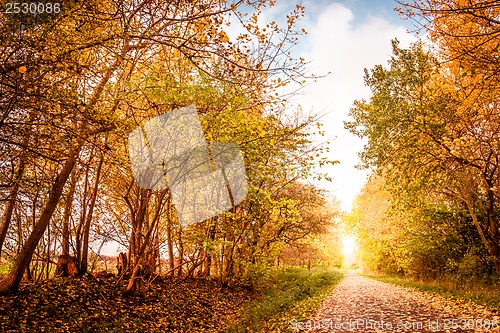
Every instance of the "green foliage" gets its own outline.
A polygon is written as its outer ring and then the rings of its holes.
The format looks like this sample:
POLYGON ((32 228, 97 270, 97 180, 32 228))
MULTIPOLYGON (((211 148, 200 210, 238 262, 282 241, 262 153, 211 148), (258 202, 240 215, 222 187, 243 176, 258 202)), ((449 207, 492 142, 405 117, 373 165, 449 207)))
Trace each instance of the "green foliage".
POLYGON ((242 317, 239 322, 232 325, 227 329, 227 332, 284 332, 291 331, 289 322, 294 318, 300 321, 306 319, 319 304, 322 300, 342 278, 343 274, 341 271, 324 270, 318 271, 312 271, 293 268, 273 272, 271 280, 273 281, 272 285, 267 285, 271 281, 266 278, 266 282, 263 296, 246 306, 242 313, 242 317))
MULTIPOLYGON (((396 215, 400 218, 407 219, 396 250, 396 260, 401 272, 406 275, 422 278, 435 278, 449 274, 461 274, 460 270, 456 269, 455 264, 461 262, 465 254, 473 249, 482 248, 479 236, 466 213, 457 209, 437 204, 426 203, 412 209, 405 209, 399 205, 393 205, 392 210, 399 209, 406 212, 396 215)), ((477 264, 470 267, 477 270, 477 264)), ((483 250, 483 255, 488 256, 483 250)))
POLYGON ((473 280, 478 281, 488 280, 494 277, 494 266, 467 211, 456 206, 447 204, 442 197, 433 197, 431 201, 427 196, 400 191, 397 196, 384 188, 384 178, 372 176, 357 199, 352 212, 343 217, 343 222, 356 233, 360 250, 359 257, 368 270, 410 277, 418 279, 452 279, 460 283, 473 280))

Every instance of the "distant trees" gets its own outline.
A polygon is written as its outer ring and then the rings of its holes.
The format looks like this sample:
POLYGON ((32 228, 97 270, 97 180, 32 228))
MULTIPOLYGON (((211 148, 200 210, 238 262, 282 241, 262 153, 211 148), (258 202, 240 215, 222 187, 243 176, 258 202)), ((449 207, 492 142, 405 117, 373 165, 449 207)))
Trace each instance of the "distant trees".
POLYGON ((402 191, 392 192, 386 178, 373 174, 357 198, 352 211, 342 217, 343 223, 356 234, 359 248, 358 258, 368 270, 408 276, 420 279, 436 279, 449 278, 461 283, 477 280, 486 280, 494 273, 494 265, 466 209, 452 203, 444 196, 429 196, 416 192, 406 193, 402 191))
MULTIPOLYGON (((263 1, 218 2, 211 1, 142 1, 89 1, 69 7, 52 20, 19 28, 15 23, 0 26, 0 154, 3 162, 0 166, 1 198, 0 253, 12 261, 11 273, 0 281, 0 293, 16 290, 24 274, 39 276, 38 262, 49 277, 59 255, 63 258, 59 266, 59 275, 68 275, 68 265, 75 261, 79 275, 89 270, 89 251, 92 243, 118 239, 128 249, 121 272, 130 279, 126 293, 134 293, 143 291, 143 278, 156 273, 161 262, 161 253, 168 253, 168 274, 191 275, 218 275, 222 283, 226 283, 236 274, 244 274, 247 262, 267 261, 265 248, 271 244, 322 232, 332 214, 319 208, 325 205, 321 192, 302 184, 300 179, 309 174, 315 155, 321 153, 321 148, 312 146, 308 139, 314 118, 291 114, 274 94, 275 90, 293 80, 302 81, 304 64, 289 57, 286 50, 296 43, 299 32, 294 31, 294 23, 303 13, 303 6, 298 6, 289 14, 286 27, 282 29, 273 21, 264 28, 258 25, 259 12, 273 2, 263 1), (236 142, 243 150, 250 186, 248 199, 233 211, 188 228, 179 227, 168 191, 152 191, 139 188, 132 178, 126 142, 129 131, 156 115, 190 104, 197 106, 208 140, 236 142), (230 16, 237 18, 245 32, 232 42, 224 30, 230 16)), ((8 14, 1 12, 0 21, 8 14)))

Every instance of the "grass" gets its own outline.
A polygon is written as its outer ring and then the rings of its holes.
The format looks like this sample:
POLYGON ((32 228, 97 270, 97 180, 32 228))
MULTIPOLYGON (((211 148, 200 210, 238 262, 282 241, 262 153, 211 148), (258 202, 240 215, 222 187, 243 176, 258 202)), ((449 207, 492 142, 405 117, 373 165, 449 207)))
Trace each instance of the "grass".
POLYGON ((457 299, 483 305, 495 311, 500 311, 500 286, 490 285, 485 283, 469 281, 465 283, 458 283, 457 281, 450 279, 427 281, 420 281, 408 278, 393 276, 384 276, 364 275, 366 276, 380 281, 403 286, 414 288, 422 291, 440 295, 448 299, 457 299))
POLYGON ((6 263, 2 264, 0 264, 0 276, 5 275, 7 275, 10 271, 10 269, 11 265, 6 263))
POLYGON ((320 303, 339 281, 343 278, 344 272, 339 270, 309 270, 293 268, 273 273, 273 285, 265 291, 261 297, 247 305, 243 310, 240 321, 228 327, 227 332, 283 332, 292 331, 290 327, 290 321, 294 319, 301 321, 305 320, 320 304, 320 303))

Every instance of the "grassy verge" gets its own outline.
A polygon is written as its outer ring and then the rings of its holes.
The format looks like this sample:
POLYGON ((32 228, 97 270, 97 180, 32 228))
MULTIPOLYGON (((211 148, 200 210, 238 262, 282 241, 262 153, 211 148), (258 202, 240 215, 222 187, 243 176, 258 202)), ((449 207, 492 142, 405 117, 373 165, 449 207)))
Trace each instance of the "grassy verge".
POLYGON ((272 287, 267 289, 260 298, 247 305, 244 309, 240 320, 228 328, 226 332, 291 332, 290 325, 290 320, 295 319, 302 322, 319 306, 321 301, 343 277, 344 272, 340 271, 325 270, 319 271, 310 271, 302 269, 288 269, 274 273, 272 287))
POLYGON ((412 279, 392 276, 382 276, 364 275, 366 276, 380 281, 413 288, 423 291, 437 294, 449 299, 458 299, 486 306, 493 310, 500 311, 500 287, 491 285, 487 285, 477 282, 471 282, 459 284, 455 281, 450 280, 434 281, 417 281, 412 279))
POLYGON ((0 264, 0 276, 5 275, 7 275, 9 273, 10 269, 10 264, 3 263, 5 264, 0 264))

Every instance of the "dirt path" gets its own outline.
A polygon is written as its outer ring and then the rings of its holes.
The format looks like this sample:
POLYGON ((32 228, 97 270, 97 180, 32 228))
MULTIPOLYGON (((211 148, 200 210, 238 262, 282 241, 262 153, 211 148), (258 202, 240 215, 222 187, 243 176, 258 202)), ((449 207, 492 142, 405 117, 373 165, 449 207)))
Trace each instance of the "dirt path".
POLYGON ((323 303, 318 310, 308 321, 300 322, 293 320, 289 323, 296 331, 305 332, 500 332, 499 316, 482 307, 468 303, 455 301, 449 301, 437 296, 433 296, 408 288, 400 287, 349 273, 339 284, 323 303))

